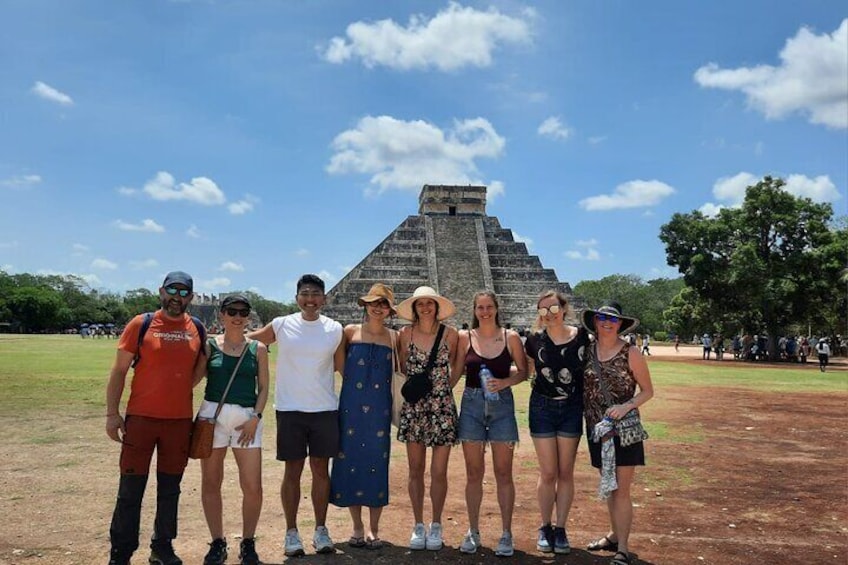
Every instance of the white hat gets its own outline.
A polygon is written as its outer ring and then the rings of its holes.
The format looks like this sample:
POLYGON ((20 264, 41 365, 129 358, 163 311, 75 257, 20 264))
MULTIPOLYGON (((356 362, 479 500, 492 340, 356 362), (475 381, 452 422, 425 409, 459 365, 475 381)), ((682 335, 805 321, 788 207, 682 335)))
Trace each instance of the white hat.
POLYGON ((414 291, 412 296, 401 302, 397 307, 398 316, 409 321, 414 321, 413 305, 416 300, 424 298, 429 298, 435 301, 438 305, 437 319, 441 321, 450 317, 455 313, 456 309, 453 303, 448 299, 438 294, 433 288, 426 286, 420 286, 414 291))

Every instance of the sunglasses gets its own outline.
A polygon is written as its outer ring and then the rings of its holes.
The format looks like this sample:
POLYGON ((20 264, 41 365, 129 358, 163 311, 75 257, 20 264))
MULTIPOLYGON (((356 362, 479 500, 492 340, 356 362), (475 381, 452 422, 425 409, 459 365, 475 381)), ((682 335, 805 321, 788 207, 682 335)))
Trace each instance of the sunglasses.
POLYGON ((380 300, 376 301, 373 301, 366 304, 370 307, 374 307, 382 309, 385 309, 389 307, 389 304, 387 300, 380 300))
POLYGON ((549 313, 553 315, 557 314, 563 309, 558 305, 554 304, 549 307, 539 307, 538 312, 539 316, 544 317, 549 313))
POLYGON ((619 316, 608 314, 599 313, 594 316, 598 321, 603 322, 617 323, 621 320, 619 316))
POLYGON ((227 308, 223 311, 228 315, 232 317, 239 316, 246 319, 250 314, 250 309, 227 308))
POLYGON ((191 291, 187 289, 180 289, 173 287, 166 287, 165 290, 168 295, 173 296, 178 295, 183 298, 188 297, 191 293, 191 291))

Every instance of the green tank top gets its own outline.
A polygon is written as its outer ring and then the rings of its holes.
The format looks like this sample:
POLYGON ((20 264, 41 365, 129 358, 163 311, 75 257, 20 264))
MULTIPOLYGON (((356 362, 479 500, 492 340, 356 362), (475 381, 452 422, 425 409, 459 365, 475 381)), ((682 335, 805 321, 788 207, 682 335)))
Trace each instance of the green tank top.
MULTIPOLYGON (((226 404, 234 404, 246 407, 254 407, 257 399, 258 366, 257 357, 257 350, 258 342, 254 340, 247 345, 248 349, 240 366, 226 399, 226 404)), ((219 348, 214 338, 210 338, 211 353, 207 362, 207 380, 204 397, 207 401, 220 402, 221 398, 234 369, 238 361, 239 357, 224 354, 219 348)))

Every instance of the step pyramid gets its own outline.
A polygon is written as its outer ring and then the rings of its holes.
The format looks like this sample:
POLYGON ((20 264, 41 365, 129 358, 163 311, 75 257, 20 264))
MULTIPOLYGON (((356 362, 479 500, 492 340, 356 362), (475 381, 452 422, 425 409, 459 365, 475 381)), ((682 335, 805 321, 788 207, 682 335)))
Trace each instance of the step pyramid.
POLYGON ((419 214, 408 217, 381 242, 329 291, 324 314, 344 324, 362 322, 363 309, 357 305, 357 298, 365 294, 376 281, 393 287, 397 303, 410 296, 418 286, 429 285, 454 302, 458 312, 447 322, 459 328, 464 322, 471 326, 473 294, 481 290, 494 290, 499 299, 501 323, 516 328, 529 328, 535 322, 537 297, 550 288, 566 293, 575 311, 583 305, 574 303, 570 284, 559 281, 554 270, 544 268, 538 256, 529 254, 525 243, 516 241, 511 230, 502 226, 497 218, 486 214, 486 186, 460 186, 424 185, 419 197, 419 214))

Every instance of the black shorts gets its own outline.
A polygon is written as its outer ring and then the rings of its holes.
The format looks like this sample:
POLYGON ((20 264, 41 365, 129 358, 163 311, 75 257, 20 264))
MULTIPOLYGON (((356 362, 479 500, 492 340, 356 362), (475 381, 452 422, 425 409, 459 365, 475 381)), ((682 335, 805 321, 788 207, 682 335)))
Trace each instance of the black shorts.
MULTIPOLYGON (((615 436, 614 441, 616 460, 616 466, 645 466, 644 442, 639 442, 626 447, 621 447, 619 437, 615 436)), ((602 467, 601 450, 601 442, 594 442, 590 439, 589 443, 589 448, 592 466, 599 469, 602 467)))
POLYGON ((314 413, 294 411, 276 411, 277 425, 277 460, 284 461, 305 459, 307 456, 321 458, 331 458, 337 456, 339 449, 339 427, 337 411, 314 412, 314 413))

